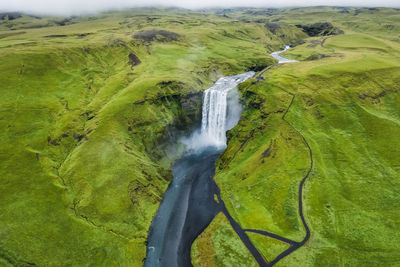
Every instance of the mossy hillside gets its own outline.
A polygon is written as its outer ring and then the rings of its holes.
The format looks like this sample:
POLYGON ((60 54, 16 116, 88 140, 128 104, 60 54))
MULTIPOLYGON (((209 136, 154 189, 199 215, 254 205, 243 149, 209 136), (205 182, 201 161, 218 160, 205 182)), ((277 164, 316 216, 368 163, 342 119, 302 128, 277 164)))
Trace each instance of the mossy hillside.
POLYGON ((228 198, 224 203, 242 216, 236 216, 232 214, 238 221, 244 229, 249 228, 269 231, 279 234, 284 234, 289 238, 301 238, 301 233, 296 230, 301 228, 297 213, 297 188, 295 184, 306 173, 309 162, 307 155, 307 150, 302 141, 301 137, 282 119, 291 102, 291 96, 286 93, 279 88, 258 84, 254 85, 250 81, 240 87, 243 95, 247 97, 247 108, 243 114, 238 126, 228 133, 228 147, 222 155, 217 165, 216 181, 222 185, 222 194, 228 198), (252 198, 247 197, 251 191, 252 198), (290 166, 284 162, 291 162, 290 166), (263 177, 272 177, 267 180, 263 177), (233 139, 238 141, 232 143, 233 139))
MULTIPOLYGON (((397 147, 399 143, 399 49, 398 44, 375 33, 373 28, 371 34, 364 34, 363 30, 333 37, 309 38, 307 42, 290 50, 285 54, 305 61, 277 66, 264 74, 265 81, 249 81, 240 87, 247 108, 238 125, 228 133, 229 140, 227 149, 222 155, 217 165, 216 181, 221 189, 221 195, 231 214, 245 228, 256 228, 269 231, 300 242, 306 234, 298 216, 298 187, 306 169, 310 167, 309 153, 302 137, 309 143, 313 154, 314 166, 304 188, 304 206, 306 219, 311 229, 311 239, 300 249, 282 260, 277 266, 303 266, 338 265, 361 266, 380 265, 395 266, 399 260, 396 229, 395 225, 398 220, 398 195, 395 188, 399 184, 397 147), (330 56, 313 60, 306 60, 310 55, 321 52, 330 56)), ((283 248, 270 241, 268 237, 258 237, 261 241, 253 241, 266 258, 283 248)))
POLYGON ((214 266, 257 266, 257 263, 253 257, 242 242, 239 237, 234 231, 223 213, 219 213, 211 223, 197 239, 193 244, 191 254, 193 266, 205 266, 209 267, 214 266))
POLYGON ((251 8, 247 9, 233 9, 229 12, 225 12, 227 16, 244 21, 264 21, 267 23, 277 23, 281 25, 290 25, 288 26, 301 25, 307 26, 317 23, 323 23, 328 22, 340 29, 346 31, 350 30, 355 32, 374 35, 376 37, 382 38, 399 43, 400 39, 400 33, 399 18, 400 10, 397 8, 376 8, 354 7, 330 7, 325 7, 286 8, 278 9, 257 9, 251 8))
MULTIPOLYGON (((270 65, 274 61, 264 52, 267 42, 265 26, 255 23, 233 22, 229 19, 206 14, 192 14, 143 10, 141 11, 106 13, 95 17, 71 18, 64 27, 45 23, 53 18, 31 18, 24 16, 14 20, 0 23, 1 35, 0 43, 1 99, 1 172, 1 257, 11 264, 34 263, 38 265, 57 265, 61 262, 67 265, 116 265, 139 266, 145 256, 145 242, 149 226, 171 177, 170 164, 180 152, 167 141, 198 121, 201 90, 208 88, 218 77, 270 65), (172 41, 157 37, 155 41, 146 41, 132 37, 137 33, 155 29, 166 30, 179 34, 179 40, 172 41), (141 61, 134 60, 133 54, 141 61)), ((276 38, 272 41, 280 44, 281 38, 276 38)))
MULTIPOLYGON (((381 263, 392 265, 399 261, 394 249, 396 245, 390 240, 398 240, 393 227, 397 219, 397 206, 392 204, 398 201, 393 189, 398 180, 393 145, 398 143, 398 124, 392 122, 392 117, 397 118, 398 102, 395 73, 399 71, 387 69, 374 71, 365 75, 354 74, 341 78, 337 76, 319 82, 313 81, 321 87, 336 91, 329 99, 329 104, 321 105, 315 110, 310 109, 307 113, 293 113, 292 121, 297 121, 299 128, 311 142, 316 161, 314 170, 305 192, 308 219, 314 233, 308 247, 304 247, 302 253, 310 258, 315 255, 315 265, 331 260, 351 265, 359 265, 364 266, 381 263), (367 91, 372 92, 376 100, 363 101, 363 95, 367 91), (310 117, 321 118, 319 122, 303 123, 304 118, 310 119, 310 117), (350 84, 348 79, 354 79, 351 88, 343 92, 343 84, 350 84), (388 96, 376 97, 383 91, 387 92, 388 96), (372 250, 382 251, 375 254, 372 250)), ((289 257, 283 261, 281 265, 289 265, 294 258, 289 257)))

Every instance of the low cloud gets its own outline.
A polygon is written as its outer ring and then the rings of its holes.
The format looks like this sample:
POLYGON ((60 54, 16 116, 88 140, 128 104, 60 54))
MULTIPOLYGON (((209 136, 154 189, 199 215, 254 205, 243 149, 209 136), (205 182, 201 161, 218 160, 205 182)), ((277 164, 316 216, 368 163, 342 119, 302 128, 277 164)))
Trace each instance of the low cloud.
POLYGON ((397 0, 383 0, 379 1, 373 0, 306 0, 301 1, 291 0, 282 0, 278 1, 266 0, 221 0, 217 1, 213 0, 126 0, 38 0, 0 0, 0 11, 18 11, 27 13, 40 14, 67 15, 75 15, 100 12, 100 11, 120 9, 136 7, 155 6, 170 6, 187 8, 192 9, 211 7, 237 7, 241 6, 252 7, 268 7, 309 6, 325 5, 334 6, 355 6, 378 7, 400 7, 400 2, 397 0))

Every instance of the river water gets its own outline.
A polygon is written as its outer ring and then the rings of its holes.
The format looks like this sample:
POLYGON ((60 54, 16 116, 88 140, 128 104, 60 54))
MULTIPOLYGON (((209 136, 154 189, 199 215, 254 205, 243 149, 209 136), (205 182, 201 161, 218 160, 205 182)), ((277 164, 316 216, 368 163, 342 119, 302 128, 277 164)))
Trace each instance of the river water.
POLYGON ((192 243, 196 238, 209 224, 212 220, 223 208, 216 200, 218 194, 218 189, 213 179, 216 160, 226 146, 226 131, 235 126, 240 118, 242 108, 239 101, 237 85, 250 78, 256 73, 248 72, 242 74, 220 78, 215 84, 204 92, 201 129, 196 130, 189 138, 182 139, 187 148, 187 153, 173 165, 173 180, 164 195, 163 200, 152 222, 149 232, 145 266, 191 266, 190 252, 192 243))

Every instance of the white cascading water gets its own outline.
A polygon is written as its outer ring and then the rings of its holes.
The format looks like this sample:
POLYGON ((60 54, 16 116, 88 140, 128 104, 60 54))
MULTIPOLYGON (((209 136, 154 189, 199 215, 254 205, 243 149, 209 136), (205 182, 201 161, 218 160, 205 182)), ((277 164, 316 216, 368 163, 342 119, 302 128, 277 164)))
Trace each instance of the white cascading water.
POLYGON ((202 119, 201 133, 211 139, 213 139, 209 141, 212 141, 218 145, 224 144, 226 114, 227 104, 227 91, 223 89, 222 90, 214 89, 208 89, 204 94, 203 104, 202 119))
POLYGON ((230 117, 237 122, 231 122, 227 120, 228 100, 228 92, 233 89, 239 84, 250 78, 255 74, 251 71, 242 74, 220 78, 215 84, 204 92, 202 114, 202 118, 201 131, 191 138, 191 144, 189 147, 195 148, 213 146, 220 148, 226 146, 226 131, 229 130, 229 125, 235 125, 240 118, 236 116, 230 117), (193 146, 193 142, 195 142, 196 146, 193 146))

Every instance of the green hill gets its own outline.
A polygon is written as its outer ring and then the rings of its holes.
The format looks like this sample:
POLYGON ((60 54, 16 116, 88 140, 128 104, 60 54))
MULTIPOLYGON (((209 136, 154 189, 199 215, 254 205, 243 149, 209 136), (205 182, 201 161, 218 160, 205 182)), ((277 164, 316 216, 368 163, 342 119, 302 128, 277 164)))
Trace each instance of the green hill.
MULTIPOLYGON (((228 147, 217 163, 216 181, 229 211, 242 227, 264 230, 298 241, 306 235, 298 215, 298 189, 300 181, 310 168, 310 148, 312 152, 313 167, 304 189, 304 212, 311 231, 311 238, 303 247, 279 262, 277 266, 374 266, 397 266, 399 261, 399 204, 400 88, 400 11, 395 9, 331 8, 321 7, 304 9, 234 9, 230 11, 210 10, 197 12, 169 9, 142 9, 103 13, 95 16, 60 18, 22 15, 0 16, 0 177, 0 266, 141 266, 145 257, 147 233, 153 216, 172 177, 171 165, 183 150, 175 137, 197 126, 200 119, 201 93, 219 77, 251 70, 259 71, 275 62, 267 53, 280 49, 285 43, 297 45, 284 55, 301 62, 275 66, 263 74, 264 81, 250 80, 239 87, 246 107, 238 126, 228 132, 228 147), (345 34, 309 37, 300 26, 326 22, 345 34)), ((220 214, 193 246, 193 264, 222 265, 255 264, 220 214), (223 245, 229 239, 230 246, 223 245)), ((248 235, 266 259, 271 260, 287 248, 286 244, 257 234, 248 235)))
MULTIPOLYGON (((270 16, 268 20, 277 20, 288 23, 303 24, 327 20, 344 31, 343 35, 306 38, 304 43, 286 52, 285 56, 301 62, 276 66, 264 74, 261 83, 248 82, 240 87, 247 108, 238 126, 227 134, 230 138, 227 149, 220 159, 217 168, 216 180, 222 191, 222 197, 230 212, 243 228, 264 230, 299 242, 307 235, 299 217, 299 187, 301 181, 311 169, 303 190, 303 208, 311 233, 311 238, 304 246, 279 262, 276 266, 396 266, 400 262, 397 227, 399 219, 399 182, 400 108, 399 87, 400 61, 398 17, 399 11, 382 9, 359 13, 357 17, 352 13, 358 10, 350 9, 348 13, 342 13, 333 8, 286 10, 279 14, 270 16), (349 21, 359 24, 378 17, 377 23, 392 23, 396 30, 374 26, 370 28, 349 27, 349 21)), ((271 261, 287 248, 288 244, 257 234, 248 234, 267 260, 271 261)), ((224 239, 220 233, 210 234, 211 239, 224 239)))

